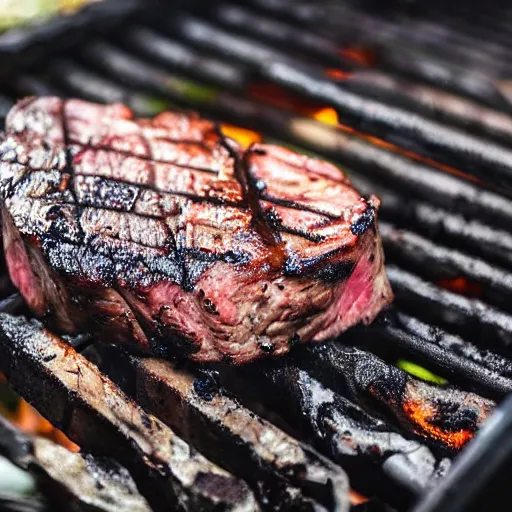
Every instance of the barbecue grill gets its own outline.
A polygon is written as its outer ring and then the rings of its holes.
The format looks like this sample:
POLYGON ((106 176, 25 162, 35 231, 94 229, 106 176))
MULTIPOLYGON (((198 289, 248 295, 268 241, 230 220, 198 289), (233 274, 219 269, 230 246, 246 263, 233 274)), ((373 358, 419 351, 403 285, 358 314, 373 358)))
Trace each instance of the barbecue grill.
MULTIPOLYGON (((361 193, 376 193, 382 200, 380 222, 389 278, 397 299, 371 326, 353 328, 338 340, 322 345, 298 347, 287 357, 240 367, 186 365, 177 361, 140 358, 86 336, 63 339, 32 320, 2 266, 0 313, 0 366, 13 388, 82 449, 76 455, 16 431, 12 425, 0 422, 0 452, 19 466, 38 474, 46 505, 85 510, 232 510, 447 511, 506 510, 497 504, 511 500, 505 479, 511 464, 512 318, 512 73, 510 62, 512 7, 506 1, 459 3, 259 0, 210 2, 120 2, 104 0, 92 8, 57 22, 19 28, 0 35, 0 112, 3 117, 16 100, 27 95, 52 95, 126 104, 142 117, 167 109, 195 110, 221 124, 225 132, 244 142, 268 140, 317 155, 343 167, 361 193)), ((5 504, 40 511, 41 503, 5 504)))

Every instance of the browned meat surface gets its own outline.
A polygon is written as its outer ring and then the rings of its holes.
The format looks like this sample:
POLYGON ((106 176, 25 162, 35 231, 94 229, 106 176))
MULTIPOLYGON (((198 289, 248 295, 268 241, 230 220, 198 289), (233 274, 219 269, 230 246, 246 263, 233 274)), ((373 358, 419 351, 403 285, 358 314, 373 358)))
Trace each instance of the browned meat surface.
POLYGON ((194 116, 167 112, 150 119, 133 119, 132 112, 123 105, 102 106, 81 101, 55 98, 28 98, 18 103, 8 115, 5 134, 0 142, 0 184, 5 252, 11 277, 35 313, 63 332, 94 330, 113 343, 129 341, 145 351, 186 355, 194 360, 242 363, 264 355, 286 353, 294 343, 332 338, 358 322, 370 322, 392 296, 384 270, 381 244, 376 225, 377 197, 362 198, 336 167, 272 145, 255 145, 245 151, 221 135, 213 123, 194 116))

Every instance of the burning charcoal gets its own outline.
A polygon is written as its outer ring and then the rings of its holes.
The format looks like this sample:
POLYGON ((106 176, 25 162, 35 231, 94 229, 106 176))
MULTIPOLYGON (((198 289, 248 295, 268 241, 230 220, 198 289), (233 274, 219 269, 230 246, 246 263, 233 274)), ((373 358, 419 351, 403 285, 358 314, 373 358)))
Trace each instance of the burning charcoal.
POLYGON ((359 347, 367 348, 382 355, 388 360, 392 357, 401 358, 404 352, 453 382, 461 382, 471 389, 494 398, 499 398, 512 392, 512 363, 509 359, 488 350, 482 349, 459 337, 448 333, 437 327, 426 324, 400 312, 396 312, 385 320, 368 329, 362 328, 354 330, 348 337, 344 338, 359 347))
POLYGON ((137 512, 147 512, 151 510, 145 499, 140 495, 129 473, 122 467, 111 460, 71 452, 47 439, 39 437, 30 437, 22 433, 0 417, 0 451, 18 466, 34 475, 38 483, 38 487, 55 507, 67 510, 80 511, 107 511, 111 512, 122 510, 137 512))
POLYGON ((138 486, 154 510, 167 510, 171 507, 180 510, 225 510, 248 511, 257 509, 252 495, 244 483, 213 464, 197 453, 160 421, 146 413, 126 396, 94 366, 58 337, 43 329, 39 323, 1 313, 0 318, 0 365, 15 390, 36 407, 50 421, 86 450, 114 457, 130 471, 138 486))
POLYGON ((348 511, 348 481, 341 468, 256 415, 234 399, 220 392, 215 379, 207 374, 200 378, 165 361, 149 359, 134 359, 137 375, 137 397, 140 404, 158 417, 204 454, 235 474, 239 475, 252 485, 266 509, 279 510, 298 507, 302 510, 307 510, 306 504, 312 499, 321 503, 327 510, 348 511), (296 487, 299 494, 290 493, 290 486, 296 487))
POLYGON ((397 297, 397 302, 402 309, 427 321, 445 326, 450 330, 457 332, 478 344, 485 344, 484 348, 494 348, 508 351, 508 347, 512 346, 512 317, 507 314, 496 309, 477 299, 467 297, 448 291, 394 265, 387 265, 386 270, 397 297))
POLYGON ((426 439, 432 445, 452 453, 461 449, 473 436, 495 405, 494 401, 451 387, 436 386, 416 379, 400 369, 386 363, 372 353, 332 342, 326 344, 309 346, 299 358, 300 363, 326 384, 356 403, 382 411, 386 416, 394 419, 401 427, 426 439))
POLYGON ((448 459, 438 460, 427 447, 417 441, 406 439, 389 424, 368 414, 361 408, 340 395, 324 387, 305 371, 293 365, 268 364, 264 365, 253 365, 242 370, 232 369, 219 371, 219 378, 229 391, 234 392, 254 406, 260 404, 264 407, 262 414, 268 414, 269 409, 284 420, 283 427, 297 435, 301 435, 345 468, 352 483, 365 494, 381 496, 388 502, 397 506, 406 506, 414 496, 421 492, 449 467, 448 459))

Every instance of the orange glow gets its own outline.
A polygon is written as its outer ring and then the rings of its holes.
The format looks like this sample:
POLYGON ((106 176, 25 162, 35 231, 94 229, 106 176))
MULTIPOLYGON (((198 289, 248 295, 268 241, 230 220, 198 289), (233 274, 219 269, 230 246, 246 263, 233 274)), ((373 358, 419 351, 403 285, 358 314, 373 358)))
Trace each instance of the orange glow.
POLYGON ((71 451, 75 452, 79 452, 79 446, 74 443, 63 433, 54 427, 31 406, 25 400, 20 400, 19 405, 14 416, 11 420, 16 425, 25 433, 33 435, 39 435, 51 439, 71 451))
MULTIPOLYGON (((9 411, 0 405, 0 414, 4 416, 22 431, 27 434, 40 436, 48 438, 56 442, 71 451, 76 452, 80 450, 79 446, 74 443, 62 432, 56 428, 44 418, 30 405, 24 400, 20 398, 17 404, 16 410, 13 412, 9 411)), ((6 384, 7 381, 4 375, 0 372, 0 384, 6 384)))
POLYGON ((437 412, 433 407, 424 405, 424 403, 412 400, 409 400, 402 405, 405 413, 409 419, 415 426, 415 432, 420 435, 432 438, 442 442, 447 446, 453 449, 461 449, 466 443, 472 439, 473 433, 467 429, 463 429, 454 432, 446 431, 439 427, 431 424, 436 418, 437 412))
POLYGON ((340 69, 336 68, 326 69, 326 74, 330 77, 336 79, 343 80, 347 79, 351 77, 351 73, 349 73, 345 72, 340 69))
MULTIPOLYGON (((306 100, 291 93, 282 87, 268 83, 259 83, 255 82, 248 87, 247 92, 254 99, 278 108, 293 111, 301 115, 318 119, 319 111, 321 116, 325 115, 324 112, 333 111, 327 115, 328 124, 334 125, 334 114, 338 120, 337 128, 345 133, 354 134, 371 143, 386 149, 403 155, 414 160, 436 168, 473 182, 482 183, 479 179, 458 169, 438 162, 409 150, 404 149, 391 143, 377 137, 358 131, 351 127, 340 123, 335 111, 331 108, 306 100)), ((352 52, 352 50, 342 50, 348 52, 352 52)), ((323 118, 318 120, 325 122, 323 118)))
POLYGON ((338 124, 338 116, 336 111, 332 108, 326 107, 327 108, 322 108, 313 114, 313 118, 327 124, 335 126, 338 124))
POLYGON ((228 124, 222 123, 221 125, 222 131, 224 135, 233 139, 245 148, 249 147, 251 144, 261 142, 262 138, 260 134, 254 131, 236 126, 228 124))
POLYGON ((53 429, 52 436, 54 441, 68 449, 69 451, 76 452, 80 452, 80 447, 74 443, 61 431, 57 429, 53 429))
POLYGON ((409 150, 406 150, 384 140, 371 135, 356 131, 356 130, 349 126, 341 124, 338 124, 338 129, 351 134, 355 134, 373 144, 394 152, 399 153, 412 159, 431 166, 473 182, 480 183, 482 181, 473 176, 453 167, 440 163, 429 158, 418 154, 409 150))
POLYGON ((458 278, 439 280, 437 284, 441 287, 460 294, 468 296, 477 296, 481 295, 482 291, 482 286, 476 283, 470 281, 463 277, 458 277, 458 278))
POLYGON ((370 500, 369 499, 350 488, 349 493, 349 497, 351 505, 355 506, 366 502, 370 500))
POLYGON ((375 56, 373 52, 369 49, 357 48, 346 48, 338 51, 341 55, 355 62, 360 65, 367 67, 368 66, 372 66, 375 62, 375 56))
POLYGON ((297 96, 277 85, 268 83, 259 83, 255 82, 249 86, 247 92, 254 99, 265 103, 275 107, 293 111, 300 114, 310 117, 321 107, 318 103, 314 103, 297 96))

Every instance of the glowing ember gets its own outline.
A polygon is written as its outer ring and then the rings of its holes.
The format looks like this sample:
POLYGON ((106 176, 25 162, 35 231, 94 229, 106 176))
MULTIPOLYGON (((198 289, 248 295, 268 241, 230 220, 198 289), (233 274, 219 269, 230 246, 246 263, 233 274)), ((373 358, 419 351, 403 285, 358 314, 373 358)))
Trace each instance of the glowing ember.
POLYGON ((437 283, 439 286, 454 292, 467 296, 480 296, 482 292, 482 288, 480 284, 474 283, 463 277, 458 277, 456 278, 439 280, 437 283))
MULTIPOLYGON (((71 451, 76 452, 80 450, 79 446, 72 442, 64 433, 57 429, 24 400, 18 397, 12 392, 16 399, 16 408, 10 410, 4 407, 0 403, 0 413, 15 425, 22 431, 28 434, 41 436, 51 439, 71 451)), ((0 384, 8 384, 4 375, 0 372, 0 384)))
POLYGON ((245 148, 249 147, 251 144, 261 142, 263 137, 258 133, 254 131, 236 126, 228 124, 221 124, 222 131, 224 135, 233 139, 245 148))
POLYGON ((313 114, 313 118, 327 124, 335 126, 338 125, 338 116, 336 111, 331 108, 327 107, 319 110, 313 114))
POLYGON ((355 506, 366 502, 370 500, 369 499, 352 489, 350 489, 349 493, 350 501, 351 505, 355 506))
POLYGON ((470 430, 464 429, 456 431, 447 431, 434 424, 438 413, 432 406, 428 406, 423 402, 408 399, 403 405, 403 409, 408 418, 415 426, 415 432, 420 435, 436 439, 442 442, 450 448, 460 450, 466 443, 472 439, 473 434, 470 430))
POLYGON ((345 72, 340 69, 336 68, 326 69, 326 73, 329 77, 340 80, 344 80, 349 78, 351 77, 351 73, 349 73, 345 72))
POLYGON ((343 56, 349 59, 362 66, 371 66, 375 64, 375 56, 373 52, 369 49, 359 48, 346 48, 338 51, 343 56))
POLYGON ((248 87, 248 94, 254 99, 281 109, 290 110, 302 115, 310 117, 321 107, 318 104, 304 99, 295 95, 289 91, 277 85, 268 83, 259 83, 255 82, 248 87))

